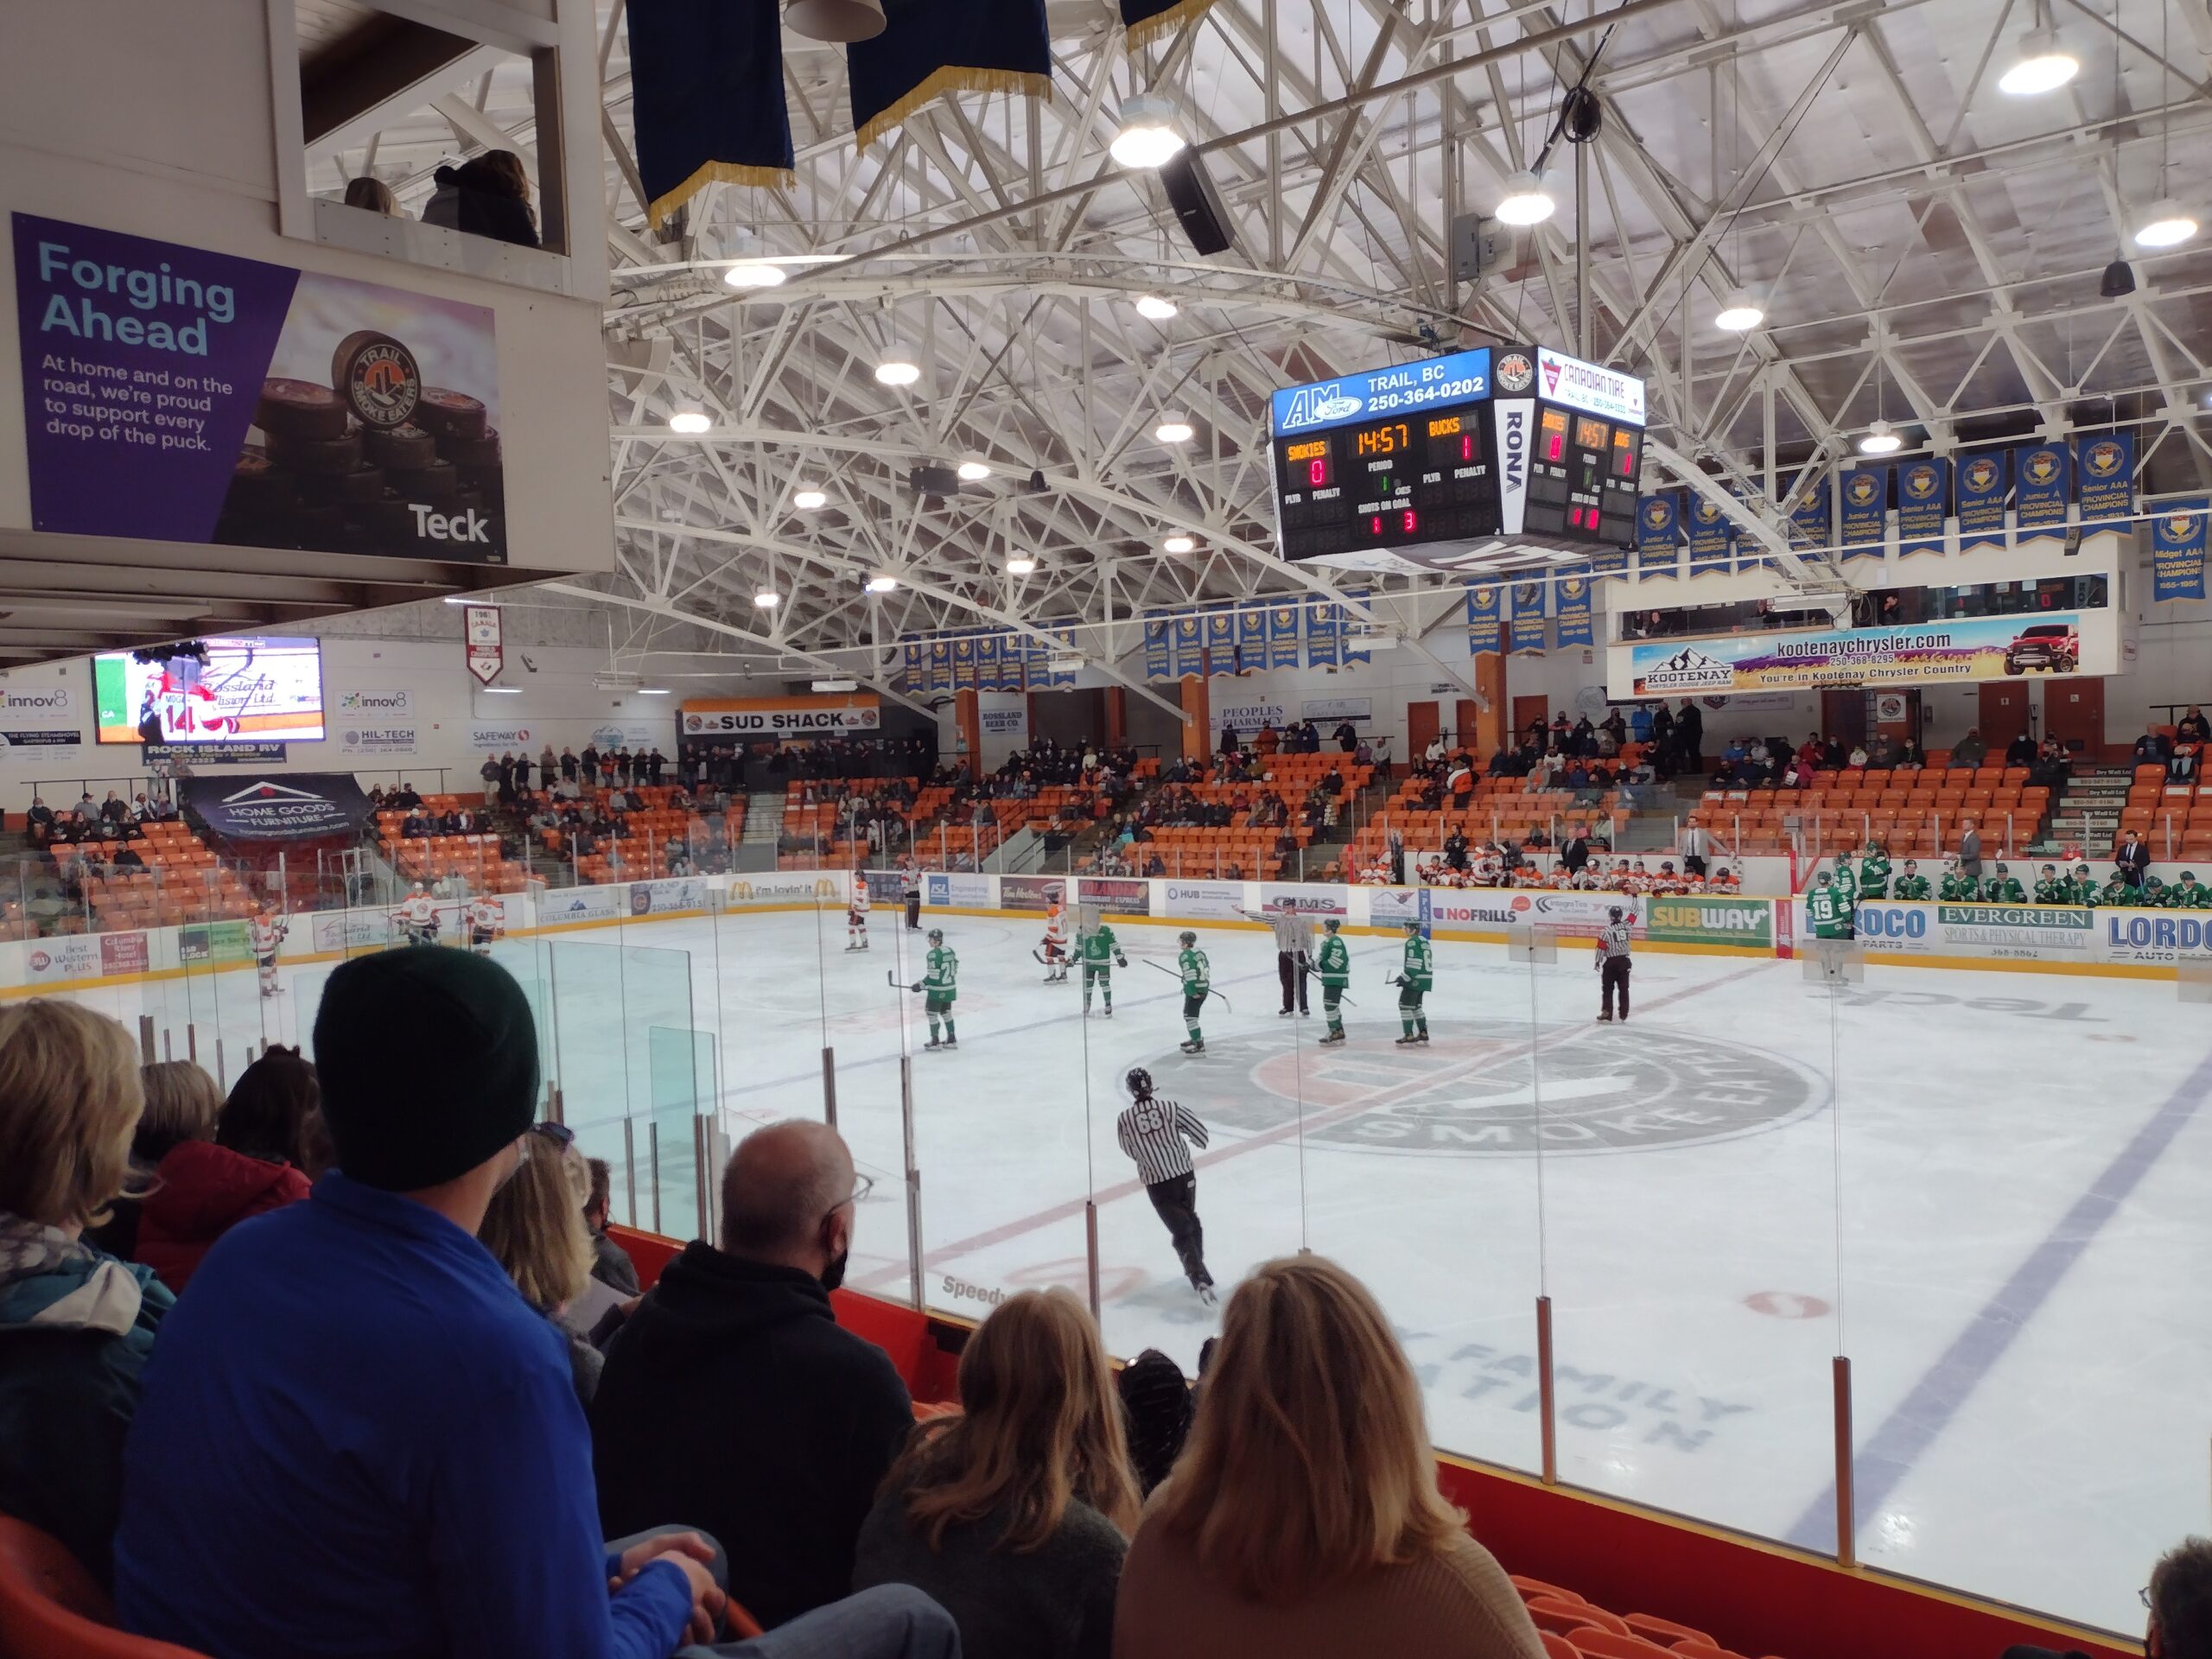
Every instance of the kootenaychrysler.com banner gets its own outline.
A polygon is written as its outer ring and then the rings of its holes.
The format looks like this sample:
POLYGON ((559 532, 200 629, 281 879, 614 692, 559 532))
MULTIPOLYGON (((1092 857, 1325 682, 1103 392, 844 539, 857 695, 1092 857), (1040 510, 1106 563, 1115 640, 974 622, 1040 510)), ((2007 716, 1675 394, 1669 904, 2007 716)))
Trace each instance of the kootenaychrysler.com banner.
POLYGON ((1915 684, 1937 681, 1988 681, 2033 673, 2057 675, 2110 672, 2111 613, 2044 612, 1957 619, 1911 626, 1827 632, 1750 633, 1615 647, 1611 678, 1618 681, 1622 657, 1627 658, 1629 684, 1611 686, 1615 694, 1635 697, 1684 696, 1846 685, 1915 684))

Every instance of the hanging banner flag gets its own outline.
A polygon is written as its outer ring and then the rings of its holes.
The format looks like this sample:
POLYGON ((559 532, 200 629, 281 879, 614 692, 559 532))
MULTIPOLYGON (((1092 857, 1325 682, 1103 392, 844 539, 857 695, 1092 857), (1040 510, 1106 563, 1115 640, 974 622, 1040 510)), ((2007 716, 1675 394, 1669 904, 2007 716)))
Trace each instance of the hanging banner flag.
POLYGON ((1840 538, 1842 560, 1879 558, 1885 555, 1889 469, 1886 466, 1869 465, 1852 467, 1845 472, 1842 481, 1840 538))
MULTIPOLYGON (((849 95, 858 146, 864 148, 939 96, 962 91, 1018 93, 1033 98, 1051 96, 1052 62, 1045 0, 884 0, 885 28, 874 36, 847 46, 849 95)), ((753 0, 759 10, 773 11, 765 0, 753 0)))
POLYGON ((1185 23, 1193 22, 1209 10, 1214 0, 1120 0, 1119 10, 1127 34, 1127 49, 1133 53, 1162 35, 1185 23))
POLYGON ((2081 436, 2076 442, 2081 527, 2084 532, 2098 529, 2126 530, 2134 509, 2133 483, 2135 442, 2133 431, 2116 429, 2100 435, 2081 436))
POLYGON ((2212 498, 2200 496, 2172 499, 2159 504, 2151 521, 2153 572, 2153 601, 2202 601, 2206 596, 2204 572, 2207 542, 2207 514, 2212 498))
POLYGON ((976 684, 978 690, 1000 690, 999 664, 1000 637, 995 634, 980 638, 976 642, 976 684))
POLYGON ((1170 644, 1171 623, 1157 613, 1146 613, 1144 622, 1145 674, 1147 681, 1161 681, 1170 678, 1170 644))
POLYGON ((1575 646, 1595 646, 1592 582, 1586 572, 1559 575, 1555 608, 1558 646, 1562 650, 1575 646))
POLYGON ((1593 550, 1590 558, 1589 569, 1593 578, 1625 581, 1629 578, 1630 551, 1627 547, 1605 547, 1593 550))
MULTIPOLYGON (((1364 627, 1370 626, 1363 618, 1355 619, 1339 607, 1338 610, 1343 641, 1342 659, 1346 665, 1369 663, 1371 659, 1370 652, 1365 648, 1354 649, 1351 630, 1355 626, 1364 627)), ((1364 605, 1369 597, 1369 589, 1343 589, 1345 599, 1364 605)))
POLYGON ((1814 486, 1807 498, 1792 509, 1789 517, 1790 538, 1794 546, 1810 550, 1826 550, 1833 545, 1828 481, 1825 477, 1814 486))
POLYGON ((908 640, 903 645, 904 683, 910 693, 926 690, 927 651, 925 643, 916 640, 908 640))
POLYGON ((1300 626, 1300 607, 1294 601, 1272 605, 1268 613, 1268 667, 1296 669, 1301 666, 1300 626))
MULTIPOLYGON (((1063 655, 1072 658, 1077 651, 1076 629, 1071 626, 1063 626, 1052 631, 1058 650, 1063 655)), ((1052 670, 1050 674, 1051 685, 1057 688, 1071 687, 1077 683, 1077 671, 1071 666, 1052 670)))
POLYGON ((951 689, 950 640, 938 637, 929 641, 929 666, 925 683, 931 693, 942 693, 951 689))
POLYGON ((1513 654, 1541 655, 1545 649, 1545 632, 1541 622, 1546 612, 1547 583, 1540 582, 1517 582, 1510 586, 1511 620, 1510 645, 1513 654))
POLYGON ((1950 466, 1949 459, 1929 457, 1899 463, 1897 467, 1900 556, 1945 550, 1945 519, 1947 515, 1950 466))
POLYGON ((1465 595, 1470 656, 1503 652, 1503 603, 1504 589, 1502 584, 1490 583, 1470 586, 1465 595))
POLYGON ((1237 667, 1238 672, 1262 670, 1268 666, 1268 612, 1259 607, 1248 607, 1236 613, 1237 667))
POLYGON ((1207 652, 1207 673, 1209 677, 1232 674, 1235 671, 1235 615, 1230 611, 1216 609, 1205 612, 1203 616, 1207 652))
POLYGON ((1175 678, 1203 677, 1204 672, 1204 641, 1201 620, 1195 612, 1176 615, 1173 621, 1173 671, 1175 678))
POLYGON ((1732 524, 1718 504, 1694 492, 1688 498, 1685 524, 1688 547, 1688 565, 1690 575, 1728 572, 1732 569, 1732 524))
POLYGON ((1674 576, 1679 573, 1680 496, 1676 492, 1665 492, 1645 496, 1639 501, 1637 535, 1638 579, 1674 576))
POLYGON ((644 0, 626 10, 635 156, 646 197, 648 225, 658 225, 709 183, 783 186, 794 179, 794 155, 786 107, 780 11, 772 0, 644 0))
POLYGON ((2008 483, 2005 450, 1991 450, 1962 456, 1956 465, 1956 490, 1961 552, 1986 548, 2003 548, 2005 544, 2005 501, 2008 483))
POLYGON ((2014 451, 2015 498, 2015 524, 2024 539, 2031 531, 2040 532, 2038 538, 2048 538, 2054 532, 2063 540, 2068 519, 2068 503, 2070 492, 2070 457, 2063 445, 2044 444, 2021 448, 2014 451))
POLYGON ((952 675, 954 690, 977 690, 976 671, 977 639, 972 635, 963 635, 952 640, 952 675))
POLYGON ((1338 609, 1334 601, 1315 596, 1306 601, 1307 647, 1309 664, 1314 667, 1334 667, 1338 664, 1340 622, 1338 609))

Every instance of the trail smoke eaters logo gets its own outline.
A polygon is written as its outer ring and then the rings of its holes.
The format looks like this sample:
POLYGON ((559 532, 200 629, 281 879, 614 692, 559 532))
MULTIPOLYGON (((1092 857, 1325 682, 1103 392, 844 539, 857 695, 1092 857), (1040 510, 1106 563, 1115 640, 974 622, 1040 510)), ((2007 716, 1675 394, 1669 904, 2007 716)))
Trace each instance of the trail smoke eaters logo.
POLYGON ((1726 1141, 1808 1117, 1826 1098, 1825 1084, 1782 1058, 1717 1039, 1642 1027, 1548 1028, 1542 1034, 1540 1071, 1531 1069, 1528 1026, 1508 1022, 1433 1020, 1431 1046, 1398 1050, 1378 1037, 1335 1050, 1290 1049, 1278 1038, 1211 1039, 1202 1061, 1164 1054, 1150 1063, 1164 1093, 1191 1107, 1206 1123, 1227 1134, 1262 1134, 1303 1122, 1306 1144, 1355 1151, 1470 1156, 1592 1154, 1663 1149, 1726 1141))
POLYGON ((1534 367, 1527 355, 1513 352, 1501 358, 1497 365, 1497 384, 1500 389, 1510 393, 1526 392, 1533 383, 1534 367))

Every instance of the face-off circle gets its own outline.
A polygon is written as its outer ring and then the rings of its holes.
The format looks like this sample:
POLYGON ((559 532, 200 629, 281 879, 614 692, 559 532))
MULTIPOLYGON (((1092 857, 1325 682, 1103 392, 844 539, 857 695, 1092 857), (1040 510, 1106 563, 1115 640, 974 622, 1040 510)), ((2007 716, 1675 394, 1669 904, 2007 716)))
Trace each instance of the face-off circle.
POLYGON ((1639 1026, 1547 1027, 1534 1072, 1525 1023, 1431 1020, 1432 1044, 1401 1049, 1380 1034, 1338 1049, 1290 1048, 1263 1037, 1210 1039, 1203 1060, 1166 1053, 1150 1062, 1164 1094, 1191 1108, 1208 1124, 1229 1134, 1262 1134, 1290 1127, 1304 1113, 1306 1141, 1331 1149, 1478 1157, 1584 1154, 1662 1150, 1730 1140, 1795 1122, 1815 1112, 1828 1094, 1821 1080, 1781 1058, 1714 1037, 1639 1026))

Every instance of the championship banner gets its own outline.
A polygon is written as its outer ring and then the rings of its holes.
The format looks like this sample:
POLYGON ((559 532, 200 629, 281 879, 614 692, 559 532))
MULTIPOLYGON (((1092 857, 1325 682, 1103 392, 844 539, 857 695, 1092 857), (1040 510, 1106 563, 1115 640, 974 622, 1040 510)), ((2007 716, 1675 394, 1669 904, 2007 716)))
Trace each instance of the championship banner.
POLYGON ((997 691, 1001 689, 999 680, 999 637, 994 635, 979 638, 976 643, 976 689, 980 690, 997 691))
POLYGON ((1268 613, 1262 608, 1249 607, 1236 613, 1237 671, 1263 670, 1268 665, 1268 613))
POLYGON ((1119 0, 1120 15, 1127 33, 1127 49, 1133 53, 1165 33, 1198 19, 1210 9, 1214 0, 1119 0))
POLYGON ((1301 667, 1300 607, 1294 602, 1274 604, 1268 612, 1268 647, 1267 666, 1275 669, 1294 669, 1301 667))
POLYGON ((659 225, 709 183, 780 186, 791 182, 795 161, 785 99, 780 15, 775 0, 635 0, 626 10, 636 161, 646 197, 648 225, 659 225))
POLYGON ((2206 596, 2204 576, 2208 507, 2212 507, 2212 498, 2200 495, 2163 501, 2151 521, 2153 574, 2153 601, 2202 601, 2206 596))
POLYGON ((955 637, 952 641, 952 684, 955 690, 977 689, 976 676, 977 640, 971 633, 955 637))
POLYGON ((2126 530, 2133 513, 2135 440, 2133 431, 2115 429, 2102 435, 2077 438, 2077 481, 2081 529, 2085 532, 2098 529, 2126 530))
POLYGON ((1956 506, 1961 552, 2005 546, 2005 501, 2008 485, 2007 451, 1992 450, 1961 457, 1956 465, 1956 506))
POLYGON ((1024 683, 1014 689, 1030 690, 1047 689, 1051 683, 1049 663, 1051 650, 1046 642, 1032 636, 1024 636, 1022 642, 1024 658, 1024 683))
POLYGON ((1676 492, 1662 492, 1643 497, 1638 503, 1637 533, 1638 577, 1674 576, 1678 573, 1680 497, 1676 492))
POLYGON ((1205 612, 1203 616, 1207 652, 1207 676, 1211 677, 1233 674, 1235 671, 1235 615, 1231 612, 1216 609, 1205 612))
MULTIPOLYGON (((1044 0, 883 0, 884 29, 872 38, 846 47, 850 102, 858 146, 863 149, 929 103, 944 94, 963 91, 1017 93, 1033 98, 1051 96, 1052 60, 1044 0)), ((749 4, 772 10, 772 0, 749 0, 749 4)))
POLYGON ((1884 556, 1889 469, 1884 466, 1860 466, 1847 470, 1842 478, 1840 538, 1843 560, 1884 556))
POLYGON ((2071 470, 2069 451, 2062 445, 2035 445, 2014 450, 2015 524, 2023 535, 2031 531, 2056 531, 2062 538, 2067 524, 2071 470))
POLYGON ((1631 697, 1686 696, 1767 690, 1796 690, 1840 686, 1919 685, 1935 682, 1999 682, 2035 668, 2053 675, 2072 675, 2082 670, 2081 616, 2069 612, 2035 612, 1884 628, 1716 637, 1686 645, 1640 644, 1629 647, 1631 697))
POLYGON ((1945 519, 1947 515, 1950 466, 1949 459, 1929 457, 1904 462, 1896 467, 1900 556, 1945 550, 1945 519))
POLYGON ((903 681, 910 694, 925 690, 926 648, 922 641, 908 640, 903 644, 903 681))
POLYGON ((1306 601, 1307 648, 1310 667, 1333 667, 1338 665, 1341 620, 1338 606, 1333 601, 1313 595, 1306 601))
POLYGON ((232 840, 260 842, 296 841, 340 836, 352 841, 372 816, 372 806, 351 773, 289 773, 281 780, 265 779, 240 786, 233 780, 195 777, 180 780, 180 804, 186 814, 209 833, 232 840))
MULTIPOLYGON (((1077 652, 1077 630, 1071 626, 1060 626, 1051 631, 1063 653, 1071 656, 1077 652)), ((1052 685, 1056 688, 1071 687, 1077 683, 1077 672, 1072 667, 1052 671, 1050 677, 1052 685)))
POLYGON ((1586 573, 1559 575, 1556 599, 1557 645, 1562 649, 1573 646, 1594 647, 1595 642, 1592 584, 1586 573))
POLYGON ((1626 581, 1630 575, 1630 550, 1624 547, 1605 547, 1592 550, 1587 567, 1593 579, 1626 581))
POLYGON ((1833 545, 1829 490, 1825 477, 1814 486, 1808 497, 1793 508, 1789 516, 1789 537, 1793 546, 1808 550, 1826 550, 1833 545))
POLYGON ((1732 570, 1732 523, 1718 505, 1700 493, 1692 493, 1688 499, 1685 518, 1688 550, 1688 570, 1692 577, 1706 574, 1727 574, 1732 570))
POLYGON ((937 638, 929 641, 926 685, 931 693, 941 694, 951 689, 950 657, 951 646, 950 639, 937 638))
MULTIPOLYGON (((1368 663, 1372 659, 1368 649, 1353 647, 1349 632, 1353 620, 1339 607, 1338 612, 1342 636, 1342 661, 1346 665, 1368 663)), ((1343 589, 1345 599, 1364 605, 1369 597, 1369 589, 1343 589)))
POLYGON ((1548 584, 1539 582, 1520 582, 1511 585, 1511 650, 1513 654, 1542 655, 1547 645, 1542 621, 1548 584))
POLYGON ((1202 677, 1204 673, 1204 643, 1200 617, 1195 613, 1185 613, 1173 619, 1173 673, 1177 679, 1202 677))
POLYGON ((1148 683, 1170 679, 1170 646, 1171 622, 1156 613, 1147 613, 1144 620, 1144 672, 1148 683))
POLYGON ((1469 587, 1465 594, 1469 649, 1471 656, 1503 652, 1502 613, 1504 588, 1499 583, 1488 583, 1469 587))

